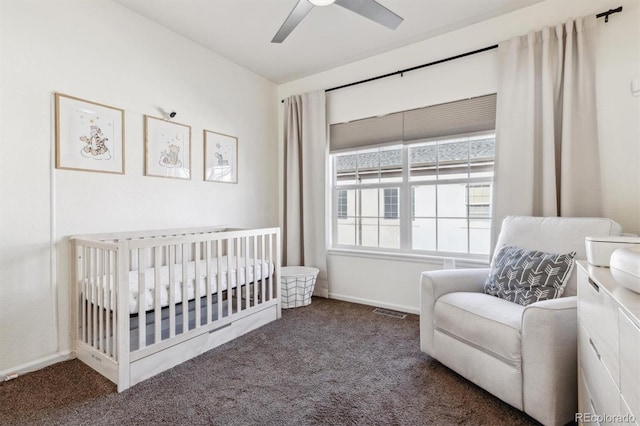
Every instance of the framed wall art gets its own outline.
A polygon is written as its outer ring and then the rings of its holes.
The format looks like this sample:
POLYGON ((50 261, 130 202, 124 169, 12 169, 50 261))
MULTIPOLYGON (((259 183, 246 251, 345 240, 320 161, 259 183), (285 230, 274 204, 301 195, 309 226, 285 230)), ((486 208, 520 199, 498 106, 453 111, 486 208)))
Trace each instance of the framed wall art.
POLYGON ((237 183, 238 147, 238 138, 236 137, 223 134, 207 130, 204 130, 204 157, 205 161, 204 168, 204 181, 230 183, 237 183))
POLYGON ((145 115, 144 119, 145 145, 145 175, 172 178, 191 179, 191 126, 177 123, 145 115))
POLYGON ((55 93, 55 112, 56 168, 62 169, 124 174, 124 110, 62 94, 55 93))

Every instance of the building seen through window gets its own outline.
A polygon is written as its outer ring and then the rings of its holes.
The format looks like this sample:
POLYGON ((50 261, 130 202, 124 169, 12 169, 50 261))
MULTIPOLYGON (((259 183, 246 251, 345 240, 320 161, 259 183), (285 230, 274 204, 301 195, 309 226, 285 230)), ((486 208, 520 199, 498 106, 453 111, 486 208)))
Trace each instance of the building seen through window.
POLYGON ((348 198, 346 190, 337 190, 337 217, 341 219, 347 219, 347 214, 348 198))
POLYGON ((490 242, 491 185, 493 174, 495 135, 491 133, 405 145, 396 145, 377 148, 356 150, 332 154, 334 207, 333 222, 333 246, 340 247, 383 248, 406 251, 488 254, 490 242))
POLYGON ((384 191, 384 219, 396 219, 399 217, 398 212, 398 188, 385 188, 384 191))

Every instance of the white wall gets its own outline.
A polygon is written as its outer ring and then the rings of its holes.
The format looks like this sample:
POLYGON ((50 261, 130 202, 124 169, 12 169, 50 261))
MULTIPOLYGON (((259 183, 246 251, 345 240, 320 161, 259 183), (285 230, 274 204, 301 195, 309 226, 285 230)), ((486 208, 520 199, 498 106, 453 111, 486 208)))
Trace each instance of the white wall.
POLYGON ((68 280, 68 249, 65 238, 71 234, 222 224, 243 227, 275 226, 278 221, 276 85, 107 0, 0 0, 0 136, 4 155, 0 156, 0 372, 4 374, 48 363, 69 349, 68 280), (125 109, 126 175, 115 175, 53 169, 53 92, 59 92, 125 109), (192 179, 188 181, 143 176, 143 114, 159 116, 158 108, 177 110, 176 121, 192 126, 192 179), (239 137, 238 185, 203 182, 203 128, 239 137))
MULTIPOLYGON (((589 15, 623 5, 624 12, 611 17, 609 24, 600 23, 602 34, 597 51, 597 88, 600 138, 601 142, 605 215, 621 223, 627 232, 640 232, 640 100, 631 96, 629 86, 632 79, 640 76, 640 0, 547 0, 524 9, 383 54, 278 86, 278 96, 282 99, 290 95, 329 88, 429 62, 492 45, 525 33, 562 22, 569 18, 589 15)), ((331 124, 491 93, 497 90, 497 51, 493 50, 484 53, 397 76, 332 92, 327 95, 328 120, 331 124)), ((418 310, 419 276, 414 261, 360 257, 357 262, 336 252, 329 254, 330 297, 395 307, 414 312, 418 310)), ((438 262, 425 261, 422 270, 437 267, 438 262)))

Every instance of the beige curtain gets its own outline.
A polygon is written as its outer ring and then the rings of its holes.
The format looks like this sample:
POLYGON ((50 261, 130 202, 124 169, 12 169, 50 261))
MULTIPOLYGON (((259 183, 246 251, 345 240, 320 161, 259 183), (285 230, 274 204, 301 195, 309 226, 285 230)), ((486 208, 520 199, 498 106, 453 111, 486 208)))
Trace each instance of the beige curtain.
POLYGON ((325 185, 328 151, 325 99, 324 90, 290 97, 284 101, 284 142, 285 146, 284 195, 283 266, 311 266, 320 269, 313 295, 328 297, 328 288, 326 250, 325 213, 325 185))
POLYGON ((496 126, 496 156, 493 210, 493 241, 496 242, 502 219, 507 215, 559 216, 601 216, 601 190, 596 115, 593 45, 596 30, 594 18, 580 18, 557 26, 499 43, 499 75, 496 126))

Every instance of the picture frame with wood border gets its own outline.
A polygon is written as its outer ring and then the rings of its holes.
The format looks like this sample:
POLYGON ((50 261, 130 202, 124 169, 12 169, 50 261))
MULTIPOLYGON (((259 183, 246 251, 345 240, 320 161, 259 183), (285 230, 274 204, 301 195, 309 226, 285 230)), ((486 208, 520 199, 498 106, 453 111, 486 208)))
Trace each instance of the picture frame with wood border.
POLYGON ((145 152, 144 156, 145 160, 144 175, 150 176, 191 180, 191 126, 170 121, 160 118, 144 115, 145 152))
POLYGON ((204 129, 204 180, 209 182, 234 183, 238 183, 238 138, 233 136, 204 129))
POLYGON ((70 170, 120 174, 125 174, 124 125, 124 110, 103 104, 55 92, 55 134, 56 168, 70 170))

